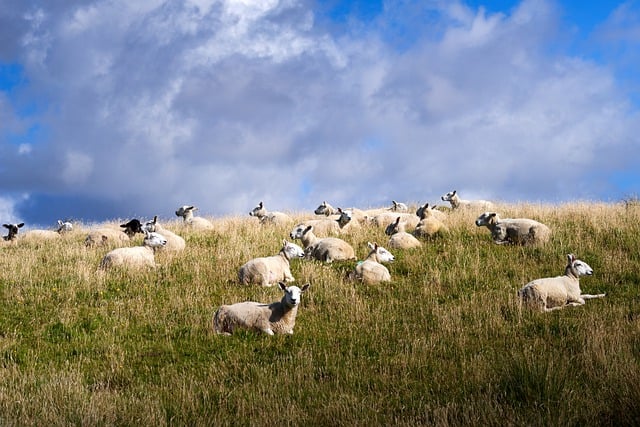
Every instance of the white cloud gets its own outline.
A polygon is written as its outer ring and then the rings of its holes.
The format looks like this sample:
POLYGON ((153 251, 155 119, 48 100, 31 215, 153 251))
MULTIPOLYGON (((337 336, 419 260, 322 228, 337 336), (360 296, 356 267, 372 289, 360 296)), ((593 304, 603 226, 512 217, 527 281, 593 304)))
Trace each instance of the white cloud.
MULTIPOLYGON (((455 2, 436 10, 426 3, 416 12, 411 4, 399 3, 357 31, 324 22, 305 1, 207 1, 171 2, 158 0, 145 2, 88 2, 26 10, 21 57, 29 84, 22 95, 45 100, 45 106, 32 117, 47 129, 41 141, 24 142, 33 149, 4 173, 21 187, 33 186, 32 193, 99 196, 128 212, 171 213, 179 204, 194 203, 205 213, 245 213, 261 199, 275 210, 313 209, 322 199, 341 206, 388 204, 391 199, 436 203, 440 195, 455 188, 469 196, 510 200, 558 200, 608 196, 613 188, 602 177, 621 168, 630 168, 638 153, 637 107, 630 102, 611 67, 569 52, 555 43, 555 36, 566 37, 554 1, 525 0, 512 10, 496 14, 455 2), (396 44, 404 33, 416 38, 396 44), (401 27, 403 33, 387 33, 401 27)), ((0 114, 20 121, 8 102, 1 103, 0 114)))

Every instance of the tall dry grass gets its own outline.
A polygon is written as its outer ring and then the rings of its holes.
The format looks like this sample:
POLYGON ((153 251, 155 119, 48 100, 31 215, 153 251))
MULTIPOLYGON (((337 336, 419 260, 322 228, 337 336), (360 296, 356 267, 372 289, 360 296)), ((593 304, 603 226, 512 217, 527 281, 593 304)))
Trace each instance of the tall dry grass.
MULTIPOLYGON (((211 218, 217 228, 208 232, 185 231, 177 221, 164 225, 186 238, 187 249, 178 255, 159 254, 157 270, 99 272, 96 268, 108 248, 84 248, 82 230, 56 241, 2 244, 0 254, 0 425, 339 425, 635 425, 640 418, 640 270, 640 207, 634 205, 578 203, 554 206, 528 204, 499 206, 502 217, 531 217, 550 225, 554 237, 545 247, 509 247, 492 244, 488 230, 474 226, 475 212, 451 212, 448 221, 450 234, 428 241, 419 249, 395 252, 391 283, 369 286, 344 280, 354 261, 330 265, 309 261, 293 261, 292 272, 299 282, 313 285, 303 298, 294 335, 269 337, 243 332, 228 338, 211 333, 211 316, 219 304, 245 300, 274 301, 282 296, 277 288, 241 287, 236 280, 238 267, 252 257, 276 254, 290 229, 284 226, 260 227, 249 218, 211 218), (608 293, 605 299, 587 301, 587 305, 544 314, 521 310, 515 298, 516 290, 531 279, 562 274, 568 253, 574 253, 594 268, 594 275, 580 281, 586 293, 608 293)), ((352 244, 360 258, 365 258, 367 241, 387 242, 383 229, 365 228, 341 236, 352 244)))

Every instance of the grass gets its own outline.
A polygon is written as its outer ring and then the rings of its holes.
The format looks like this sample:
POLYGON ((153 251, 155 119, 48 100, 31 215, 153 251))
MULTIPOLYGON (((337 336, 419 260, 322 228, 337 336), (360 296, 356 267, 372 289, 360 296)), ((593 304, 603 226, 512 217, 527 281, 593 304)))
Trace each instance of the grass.
MULTIPOLYGON (((312 283, 300 307, 294 336, 267 337, 244 331, 228 338, 212 333, 211 316, 219 304, 245 300, 274 301, 282 295, 277 288, 242 287, 236 281, 238 267, 250 258, 277 253, 291 226, 258 227, 250 218, 214 218, 215 230, 206 232, 185 231, 178 222, 164 225, 186 238, 188 248, 180 255, 157 254, 157 270, 97 272, 97 267, 108 248, 84 248, 82 230, 56 241, 3 244, 0 252, 0 425, 274 425, 530 425, 637 425, 640 418, 640 271, 640 208, 635 204, 580 203, 563 205, 504 205, 499 209, 503 217, 530 217, 548 224, 553 231, 552 241, 544 247, 509 247, 492 244, 488 230, 475 227, 473 213, 455 212, 448 217, 450 233, 413 250, 395 251, 396 261, 389 266, 393 281, 372 287, 344 280, 355 261, 330 265, 309 261, 293 261, 292 270, 299 283, 312 283), (608 293, 605 299, 587 301, 587 305, 545 314, 521 310, 514 296, 519 287, 535 278, 562 274, 567 253, 574 253, 593 267, 595 274, 580 281, 585 293, 608 293)), ((366 254, 366 241, 387 242, 382 229, 362 228, 342 237, 353 245, 361 260, 366 254)))

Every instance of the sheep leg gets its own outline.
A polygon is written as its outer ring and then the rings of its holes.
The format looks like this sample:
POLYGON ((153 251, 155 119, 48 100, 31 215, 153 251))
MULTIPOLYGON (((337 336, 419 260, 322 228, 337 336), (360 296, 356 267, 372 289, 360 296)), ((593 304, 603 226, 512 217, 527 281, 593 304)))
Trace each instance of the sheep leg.
POLYGON ((262 329, 262 332, 266 333, 268 335, 274 335, 274 333, 270 327, 264 329, 262 329))
POLYGON ((581 298, 585 300, 590 299, 601 298, 605 297, 606 294, 597 294, 593 295, 589 294, 581 294, 581 298))

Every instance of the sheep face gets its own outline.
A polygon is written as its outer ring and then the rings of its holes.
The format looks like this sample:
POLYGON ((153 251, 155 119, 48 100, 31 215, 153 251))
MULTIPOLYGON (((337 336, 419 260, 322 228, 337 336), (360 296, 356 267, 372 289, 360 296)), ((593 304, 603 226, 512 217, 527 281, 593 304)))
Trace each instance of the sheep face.
POLYGON ((301 258, 305 258, 305 252, 301 247, 294 243, 283 240, 283 247, 282 249, 288 259, 301 258))
POLYGON ((407 204, 399 202, 392 200, 392 205, 390 209, 390 210, 398 212, 402 211, 403 212, 408 210, 407 204))
POLYGON ((317 215, 323 215, 328 216, 334 213, 334 208, 325 201, 323 201, 313 212, 317 215))
POLYGON ((352 219, 352 214, 350 211, 346 210, 338 209, 340 214, 340 217, 338 218, 338 222, 341 227, 342 227, 348 224, 352 219))
POLYGON ((266 215, 267 213, 266 209, 265 209, 262 200, 253 210, 249 212, 249 216, 254 216, 260 218, 266 215))
POLYGON ((158 233, 154 232, 145 231, 145 237, 143 241, 144 246, 152 247, 153 249, 161 247, 166 245, 167 241, 165 237, 158 233))
POLYGON ((395 258, 393 254, 383 247, 375 243, 368 242, 367 244, 370 250, 375 253, 376 260, 380 263, 385 263, 394 261, 395 258))
POLYGON ((393 222, 388 225, 385 230, 385 234, 388 235, 392 235, 402 231, 404 231, 404 227, 406 223, 402 223, 401 221, 401 217, 398 217, 395 222, 393 222))
POLYGON ((484 212, 477 218, 475 222, 476 226, 484 226, 489 227, 494 224, 498 222, 499 218, 496 212, 484 212))
POLYGON ((293 239, 302 239, 302 238, 306 233, 312 229, 312 226, 308 226, 304 224, 298 224, 290 233, 290 238, 293 239))
POLYGON ((18 233, 19 229, 23 227, 25 223, 20 223, 16 224, 3 224, 4 227, 8 229, 8 234, 7 236, 3 236, 4 240, 11 240, 15 239, 18 233))
POLYGON ((574 254, 567 254, 568 262, 567 267, 575 277, 588 276, 593 275, 593 269, 585 262, 576 258, 574 254))
POLYGON ((291 286, 287 287, 285 283, 279 281, 279 286, 284 293, 284 300, 285 304, 289 307, 294 307, 298 305, 301 301, 302 294, 309 288, 310 284, 307 284, 300 288, 297 286, 291 286))
POLYGON ((453 190, 455 191, 451 191, 442 196, 441 195, 441 200, 444 201, 451 202, 453 199, 455 202, 457 190, 453 190))
POLYGON ((123 231, 130 237, 134 236, 137 233, 143 233, 142 226, 141 222, 137 219, 133 219, 128 222, 124 224, 121 224, 120 227, 124 229, 123 231))
POLYGON ((73 230, 73 226, 71 222, 59 220, 56 222, 58 223, 58 227, 57 232, 62 233, 69 232, 73 230))
POLYGON ((192 215, 194 211, 198 209, 198 208, 194 206, 193 206, 186 205, 182 206, 175 212, 176 216, 177 216, 185 218, 191 214, 192 215))

